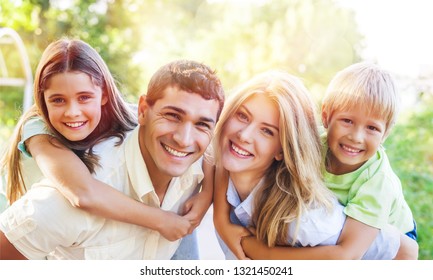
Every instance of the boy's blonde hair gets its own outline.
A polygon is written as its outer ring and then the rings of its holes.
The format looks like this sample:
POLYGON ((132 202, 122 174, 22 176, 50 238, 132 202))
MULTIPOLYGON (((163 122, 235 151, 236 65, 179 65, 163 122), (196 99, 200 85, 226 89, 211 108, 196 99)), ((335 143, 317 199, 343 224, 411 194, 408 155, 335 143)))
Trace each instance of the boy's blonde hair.
POLYGON ((322 176, 323 169, 321 151, 321 144, 317 124, 315 106, 308 91, 299 79, 287 73, 279 71, 268 71, 254 77, 237 89, 227 102, 216 127, 213 146, 215 153, 217 167, 221 164, 221 143, 225 126, 229 118, 234 115, 240 106, 249 98, 254 95, 261 94, 267 96, 277 105, 280 117, 279 121, 280 141, 283 153, 283 160, 274 160, 264 175, 265 179, 263 186, 256 193, 252 220, 255 228, 257 238, 270 246, 281 245, 293 245, 296 241, 296 233, 292 243, 288 244, 288 223, 293 222, 299 224, 299 220, 305 211, 312 208, 319 207, 331 208, 333 196, 331 192, 324 184, 322 176))
POLYGON ((349 110, 360 106, 366 109, 368 114, 383 119, 386 124, 385 136, 389 133, 390 128, 395 124, 399 110, 400 103, 394 79, 391 74, 373 63, 361 62, 349 66, 337 73, 330 83, 326 91, 325 96, 322 102, 322 116, 326 116, 326 120, 328 123, 335 111, 349 110))

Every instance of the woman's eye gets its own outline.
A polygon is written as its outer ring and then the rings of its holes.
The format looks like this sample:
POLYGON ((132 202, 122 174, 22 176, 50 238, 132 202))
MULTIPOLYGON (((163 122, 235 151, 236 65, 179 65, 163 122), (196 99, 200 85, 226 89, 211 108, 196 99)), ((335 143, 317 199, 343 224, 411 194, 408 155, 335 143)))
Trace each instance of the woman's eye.
POLYGON ((238 112, 237 115, 240 120, 247 121, 248 119, 247 115, 241 112, 238 112))
POLYGON ((262 129, 263 132, 268 135, 273 136, 274 134, 272 130, 267 128, 262 129))

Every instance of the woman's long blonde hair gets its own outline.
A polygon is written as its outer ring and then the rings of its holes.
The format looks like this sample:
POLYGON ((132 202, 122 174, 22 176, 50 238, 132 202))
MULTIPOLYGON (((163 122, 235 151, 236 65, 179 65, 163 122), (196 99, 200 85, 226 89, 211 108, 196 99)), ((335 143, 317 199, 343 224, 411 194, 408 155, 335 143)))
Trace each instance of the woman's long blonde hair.
POLYGON ((21 116, 10 139, 8 148, 1 160, 2 172, 6 172, 6 188, 8 200, 12 203, 21 197, 26 191, 21 166, 21 154, 17 147, 21 140, 23 125, 31 118, 37 116, 42 117, 55 138, 67 147, 73 150, 83 161, 92 173, 97 162, 97 158, 92 152, 92 147, 99 142, 112 136, 120 137, 119 144, 123 141, 126 131, 133 129, 136 125, 136 117, 124 101, 106 64, 96 50, 86 43, 80 40, 62 38, 52 43, 46 48, 36 69, 34 84, 34 98, 35 104, 21 116), (51 77, 57 74, 67 72, 81 72, 89 75, 93 83, 101 88, 108 101, 101 109, 101 120, 93 132, 83 140, 73 142, 68 140, 55 130, 49 121, 47 108, 44 98, 44 93, 51 77))
MULTIPOLYGON (((279 122, 280 138, 284 159, 280 161, 274 160, 265 174, 264 185, 256 192, 253 215, 253 225, 256 229, 257 238, 269 246, 282 245, 288 245, 288 223, 293 222, 298 223, 300 218, 307 209, 322 207, 331 208, 333 196, 324 184, 322 176, 323 167, 321 143, 317 125, 315 106, 308 91, 299 79, 287 73, 280 71, 269 71, 256 76, 241 86, 230 98, 226 104, 216 129, 214 143, 216 165, 220 165, 221 152, 220 147, 222 134, 226 122, 248 98, 255 94, 263 94, 270 98, 278 106, 280 117, 279 122)), ((296 235, 292 243, 296 243, 296 235)))

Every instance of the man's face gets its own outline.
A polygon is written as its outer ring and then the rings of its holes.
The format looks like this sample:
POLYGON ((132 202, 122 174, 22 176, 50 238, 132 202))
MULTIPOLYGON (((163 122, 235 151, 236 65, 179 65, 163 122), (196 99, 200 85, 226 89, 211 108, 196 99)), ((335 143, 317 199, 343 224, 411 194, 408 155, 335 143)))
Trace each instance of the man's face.
POLYGON ((139 103, 140 147, 142 154, 153 182, 180 176, 196 161, 203 155, 213 136, 219 105, 218 100, 206 100, 198 94, 190 93, 179 89, 175 87, 168 87, 164 92, 164 97, 157 100, 153 106, 149 106, 146 101, 146 97, 142 96, 139 103))

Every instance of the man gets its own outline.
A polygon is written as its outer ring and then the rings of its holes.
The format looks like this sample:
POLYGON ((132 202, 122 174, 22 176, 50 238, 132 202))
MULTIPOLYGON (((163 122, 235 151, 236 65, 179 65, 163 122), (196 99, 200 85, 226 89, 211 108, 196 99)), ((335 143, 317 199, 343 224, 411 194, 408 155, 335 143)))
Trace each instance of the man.
MULTIPOLYGON (((139 126, 129 135, 122 145, 115 147, 115 140, 109 140, 97 145, 94 150, 100 157, 99 164, 103 167, 96 172, 96 177, 132 197, 146 204, 166 210, 181 213, 186 200, 198 191, 198 187, 203 178, 200 160, 211 140, 214 128, 224 103, 224 95, 221 83, 213 71, 204 65, 191 61, 175 61, 160 68, 154 75, 149 83, 147 95, 140 97, 138 108, 138 118, 139 126)), ((50 187, 50 182, 42 181, 5 211, 0 217, 0 258, 59 259, 170 259, 178 247, 180 241, 169 242, 159 232, 133 225, 100 218, 73 207, 55 188, 50 187)), ((212 190, 206 190, 209 194, 203 203, 210 203, 212 190)))

